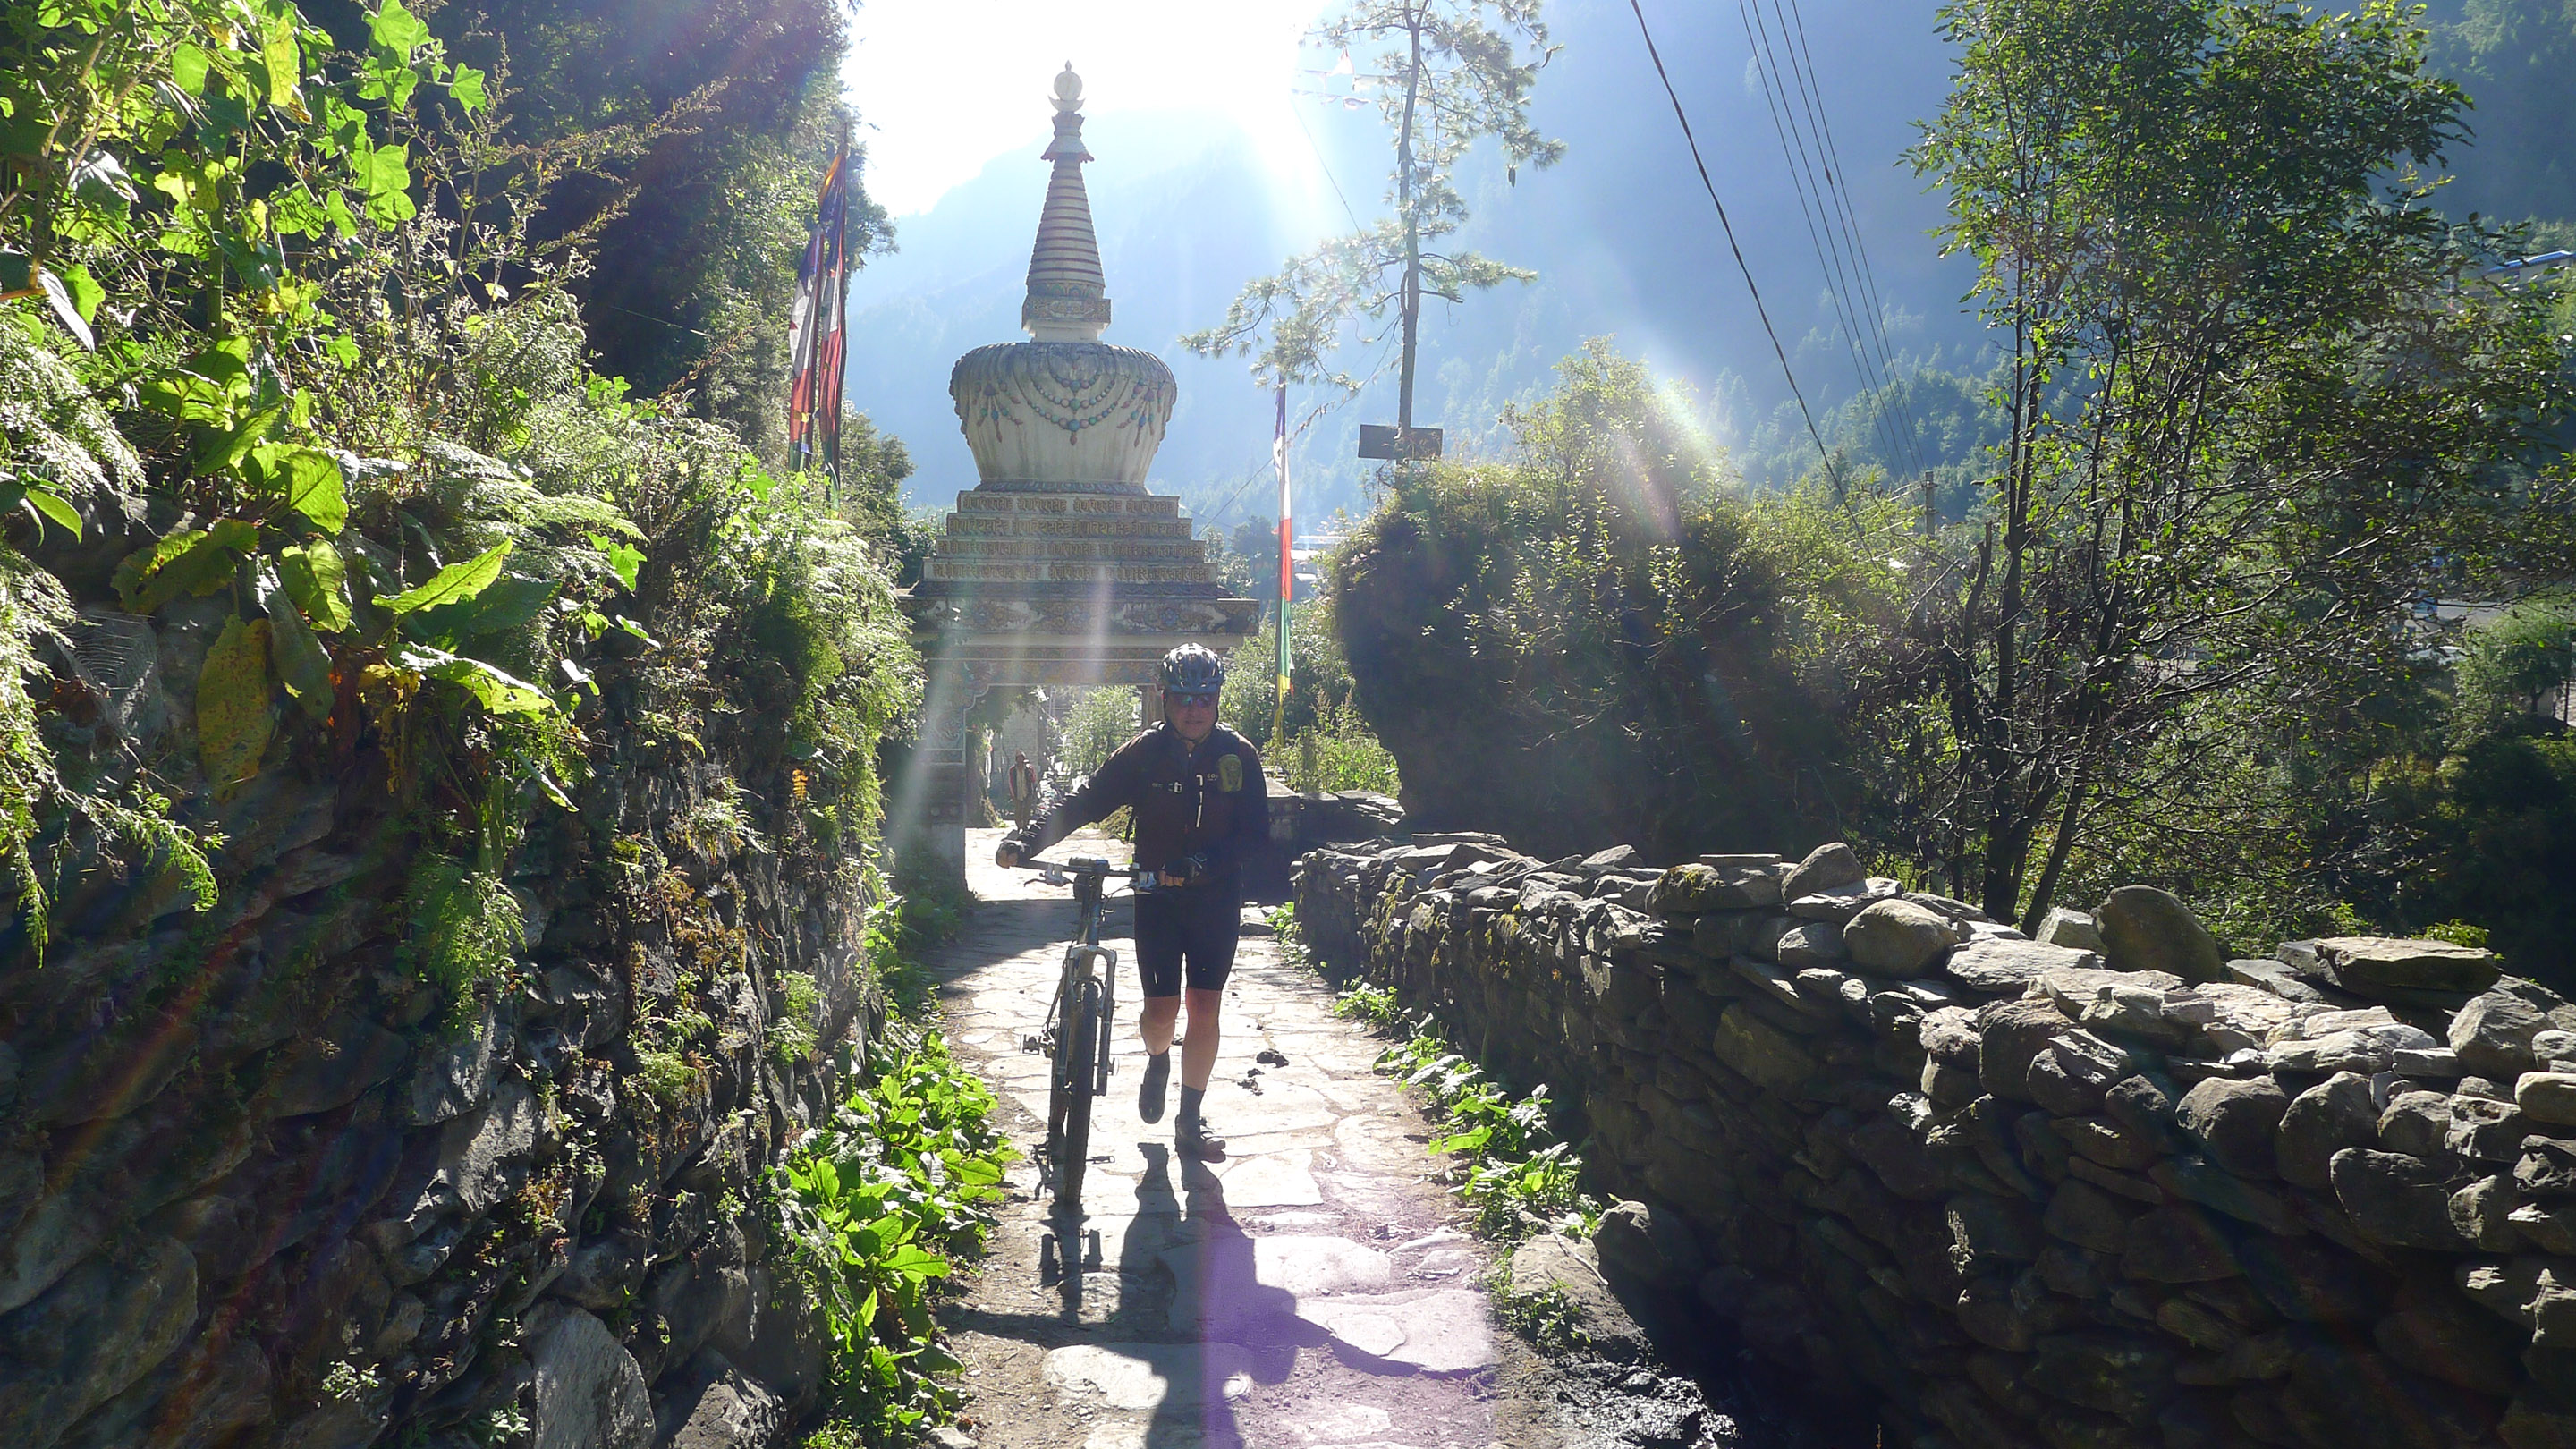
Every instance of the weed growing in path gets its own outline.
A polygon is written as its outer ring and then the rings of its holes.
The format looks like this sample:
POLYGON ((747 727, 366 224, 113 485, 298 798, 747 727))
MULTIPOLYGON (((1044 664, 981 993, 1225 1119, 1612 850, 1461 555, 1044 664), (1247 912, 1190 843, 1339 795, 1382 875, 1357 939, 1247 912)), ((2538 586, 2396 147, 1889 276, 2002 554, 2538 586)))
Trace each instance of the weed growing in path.
POLYGON ((1593 1339, 1583 1330, 1584 1310, 1561 1289, 1553 1286, 1534 1293, 1514 1293, 1509 1289, 1507 1268, 1497 1267, 1484 1281, 1499 1319, 1546 1355, 1558 1356, 1590 1350, 1593 1339))
POLYGON ((1545 1231, 1590 1236, 1602 1207, 1580 1189, 1581 1159, 1552 1132, 1547 1089, 1543 1083, 1518 1099, 1431 1031, 1428 1015, 1417 1024, 1413 1037, 1382 1052, 1376 1067, 1425 1092, 1443 1131, 1430 1142, 1430 1151, 1448 1156, 1452 1189, 1470 1209, 1473 1229, 1482 1236, 1510 1243, 1545 1231))
POLYGON ((1351 988, 1337 997, 1332 1008, 1335 1015, 1361 1022, 1377 1034, 1392 1035, 1400 1024, 1400 1005, 1392 987, 1371 986, 1363 984, 1351 988))
MULTIPOLYGON (((1498 1243, 1513 1244, 1548 1232, 1588 1238, 1598 1225, 1602 1205, 1580 1189, 1582 1160, 1552 1129, 1548 1089, 1543 1083, 1518 1099, 1437 1034, 1427 1013, 1411 1024, 1410 1035, 1380 1053, 1375 1068, 1424 1093, 1438 1128, 1428 1149, 1444 1156, 1451 1189, 1469 1209, 1471 1230, 1498 1243)), ((1498 1319, 1548 1355, 1587 1350, 1582 1310, 1557 1288, 1527 1295, 1510 1292, 1507 1261, 1483 1278, 1498 1319)), ((1394 987, 1361 983, 1339 994, 1332 1008, 1335 1015, 1363 1023, 1378 1035, 1395 1036, 1406 1029, 1394 987)), ((1316 965, 1296 930, 1293 905, 1269 913, 1285 962, 1316 965)))

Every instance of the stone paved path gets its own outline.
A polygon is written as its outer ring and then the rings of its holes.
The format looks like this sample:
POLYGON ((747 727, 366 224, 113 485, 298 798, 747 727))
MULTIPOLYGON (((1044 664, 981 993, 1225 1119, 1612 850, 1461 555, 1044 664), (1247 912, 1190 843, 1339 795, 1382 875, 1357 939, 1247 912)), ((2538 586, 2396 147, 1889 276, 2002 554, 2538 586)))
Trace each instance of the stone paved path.
MULTIPOLYGON (((1103 940, 1120 952, 1114 1077, 1096 1108, 1085 1198, 1101 1261, 1076 1281, 1042 1284, 1038 1265, 1049 1209, 1034 1193, 1045 1102, 1044 1060, 1017 1047, 1042 1021, 1074 914, 1068 891, 989 864, 998 831, 969 832, 970 883, 979 901, 958 938, 934 955, 952 1046, 1002 1094, 1013 1135, 1029 1158, 1012 1170, 1013 1197, 990 1256, 954 1318, 974 1441, 990 1449, 1477 1449, 1554 1443, 1525 1348, 1492 1323, 1479 1278, 1490 1259, 1453 1221, 1450 1198, 1427 1176, 1427 1123, 1370 1064, 1382 1043, 1328 1013, 1329 993, 1312 974, 1282 965, 1272 939, 1247 934, 1229 989, 1224 1046, 1207 1101, 1211 1121, 1231 1140, 1231 1159, 1212 1168, 1179 1162, 1170 1151, 1171 1117, 1150 1128, 1137 1119, 1134 1096, 1141 1064, 1128 910, 1113 902, 1103 940), (1288 1061, 1250 1071, 1265 1048, 1288 1061)), ((1123 856, 1123 847, 1088 834, 1049 852, 1123 856)))

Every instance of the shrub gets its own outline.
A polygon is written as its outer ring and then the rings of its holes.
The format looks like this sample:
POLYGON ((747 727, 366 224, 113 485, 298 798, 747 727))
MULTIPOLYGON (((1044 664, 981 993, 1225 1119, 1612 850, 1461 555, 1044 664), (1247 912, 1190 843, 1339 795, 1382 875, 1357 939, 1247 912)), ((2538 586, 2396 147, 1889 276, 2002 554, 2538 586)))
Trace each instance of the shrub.
POLYGON ((798 1147, 773 1177, 779 1221, 793 1272, 825 1316, 835 1348, 828 1403, 836 1434, 868 1445, 897 1442, 955 1409, 959 1394, 939 1378, 960 1366, 936 1338, 930 1296, 958 1262, 981 1252, 1002 1196, 1003 1166, 1014 1154, 991 1119, 997 1102, 979 1078, 955 1062, 935 1032, 910 1047, 886 1052, 875 1065, 877 1075, 837 1107, 830 1122, 798 1147))
POLYGON ((1709 849, 1798 849, 1826 835, 1855 787, 1835 640, 1854 635, 1841 622, 1886 613, 1894 592, 1878 537, 1897 528, 1892 512, 1799 499, 1753 503, 1727 491, 1729 473, 1636 366, 1597 344, 1561 365, 1559 391, 1534 410, 1512 414, 1522 453, 1516 462, 1411 469, 1327 567, 1333 608, 1356 687, 1353 699, 1400 771, 1410 812, 1424 827, 1495 829, 1542 856, 1625 841, 1666 860, 1709 849))

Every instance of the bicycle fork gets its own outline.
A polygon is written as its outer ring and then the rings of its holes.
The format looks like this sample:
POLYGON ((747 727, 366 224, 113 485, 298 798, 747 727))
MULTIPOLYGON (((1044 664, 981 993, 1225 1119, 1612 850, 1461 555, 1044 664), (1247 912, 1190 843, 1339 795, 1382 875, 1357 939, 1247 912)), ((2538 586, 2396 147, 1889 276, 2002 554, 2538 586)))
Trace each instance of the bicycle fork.
POLYGON ((1068 946, 1066 965, 1051 1014, 1056 1020, 1067 1021, 1062 1013, 1069 1009, 1065 995, 1067 989, 1090 974, 1089 967, 1097 963, 1101 985, 1101 1029, 1095 1048, 1094 1079, 1090 1086, 1093 1095, 1106 1095, 1110 1070, 1110 1027, 1115 1015, 1116 951, 1088 943, 1076 943, 1068 946))

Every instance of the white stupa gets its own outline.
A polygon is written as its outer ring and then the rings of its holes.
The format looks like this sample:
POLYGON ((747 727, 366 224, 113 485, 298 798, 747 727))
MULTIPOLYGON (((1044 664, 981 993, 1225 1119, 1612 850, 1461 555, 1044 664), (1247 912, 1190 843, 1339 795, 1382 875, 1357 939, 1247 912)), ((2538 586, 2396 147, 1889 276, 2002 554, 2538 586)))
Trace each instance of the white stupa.
MULTIPOLYGON (((1154 353, 1099 341, 1112 315, 1084 182, 1080 80, 1069 64, 1054 82, 1054 137, 1042 155, 1053 167, 1035 236, 1021 321, 1030 339, 976 348, 955 363, 949 388, 981 481, 959 497, 918 583, 901 600, 931 675, 924 744, 962 729, 963 710, 992 688, 1031 685, 1149 685, 1162 654, 1185 641, 1229 651, 1258 629, 1260 606, 1219 586, 1176 496, 1152 494, 1147 479, 1178 396, 1171 369, 1154 353)), ((929 803, 929 824, 945 832, 943 796, 929 803)), ((966 775, 960 734, 957 769, 966 775)))

